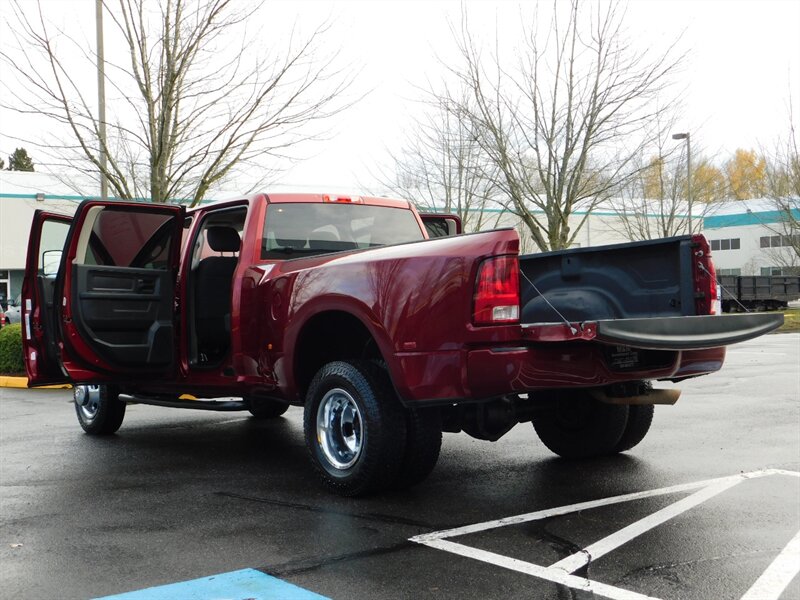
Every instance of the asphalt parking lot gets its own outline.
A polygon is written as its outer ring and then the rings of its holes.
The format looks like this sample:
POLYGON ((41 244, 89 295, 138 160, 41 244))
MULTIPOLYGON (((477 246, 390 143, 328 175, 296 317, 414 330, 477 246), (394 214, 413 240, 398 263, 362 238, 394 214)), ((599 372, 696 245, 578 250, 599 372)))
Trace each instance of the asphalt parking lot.
MULTIPOLYGON (((624 455, 580 462, 557 459, 538 441, 530 425, 521 425, 495 444, 446 433, 439 463, 428 481, 406 492, 353 500, 328 495, 317 483, 305 456, 300 408, 273 422, 257 422, 240 413, 208 413, 132 405, 118 434, 104 440, 83 435, 76 421, 69 391, 0 389, 0 597, 24 599, 101 597, 249 569, 248 576, 268 575, 298 587, 275 588, 274 598, 322 596, 335 599, 400 598, 523 598, 800 599, 800 333, 766 336, 730 349, 724 372, 682 384, 683 396, 675 407, 657 407, 652 431, 640 445, 624 455)), ((163 597, 152 591, 129 597, 163 597)))

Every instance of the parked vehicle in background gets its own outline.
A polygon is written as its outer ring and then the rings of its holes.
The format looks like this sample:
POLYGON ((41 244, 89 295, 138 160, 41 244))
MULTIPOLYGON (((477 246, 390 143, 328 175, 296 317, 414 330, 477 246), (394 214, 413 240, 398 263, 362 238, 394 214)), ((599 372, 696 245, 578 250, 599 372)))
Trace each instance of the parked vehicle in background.
POLYGON ((718 276, 722 296, 722 310, 727 313, 734 312, 783 310, 789 307, 787 303, 800 299, 800 276, 718 276))
MULTIPOLYGON (((115 433, 123 421, 127 402, 208 410, 248 410, 257 418, 278 418, 292 405, 304 407, 304 436, 313 466, 327 487, 346 496, 409 486, 424 480, 438 460, 443 431, 465 433, 494 442, 519 423, 530 422, 546 446, 563 457, 584 458, 626 451, 638 444, 650 429, 654 404, 673 404, 680 392, 652 387, 653 380, 681 381, 720 370, 728 344, 750 339, 781 326, 783 315, 716 315, 717 285, 708 242, 699 235, 519 257, 518 233, 508 229, 427 239, 425 220, 408 201, 309 194, 261 194, 245 199, 211 204, 189 211, 178 205, 85 201, 71 218, 37 211, 32 227, 22 296, 26 369, 31 386, 68 382, 75 385, 75 410, 81 427, 91 435, 115 433), (185 401, 183 392, 202 399, 185 401)), ((429 215, 438 234, 460 234, 460 222, 453 216, 429 215)))
POLYGON ((19 294, 16 299, 9 301, 8 306, 5 311, 5 324, 17 323, 21 322, 21 308, 20 304, 21 298, 19 294))

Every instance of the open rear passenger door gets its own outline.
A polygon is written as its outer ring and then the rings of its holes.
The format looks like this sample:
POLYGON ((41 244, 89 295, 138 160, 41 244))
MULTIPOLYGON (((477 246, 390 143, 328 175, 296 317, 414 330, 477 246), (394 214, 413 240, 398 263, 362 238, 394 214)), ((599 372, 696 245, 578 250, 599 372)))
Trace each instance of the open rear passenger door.
POLYGON ((71 381, 101 381, 107 379, 136 379, 143 375, 164 376, 174 371, 177 346, 175 332, 175 284, 179 261, 181 234, 185 210, 182 206, 136 203, 86 201, 78 207, 68 236, 55 286, 55 334, 60 351, 60 362, 71 381))

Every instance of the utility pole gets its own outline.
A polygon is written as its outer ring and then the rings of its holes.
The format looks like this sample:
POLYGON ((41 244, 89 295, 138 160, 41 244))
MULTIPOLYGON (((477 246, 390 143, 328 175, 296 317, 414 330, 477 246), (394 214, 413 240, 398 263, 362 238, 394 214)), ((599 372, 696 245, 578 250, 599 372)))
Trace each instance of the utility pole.
POLYGON ((99 119, 99 141, 100 145, 99 152, 101 201, 108 201, 108 182, 105 174, 107 166, 106 147, 106 128, 105 95, 104 57, 103 34, 103 0, 96 0, 96 23, 97 57, 98 97, 99 119))

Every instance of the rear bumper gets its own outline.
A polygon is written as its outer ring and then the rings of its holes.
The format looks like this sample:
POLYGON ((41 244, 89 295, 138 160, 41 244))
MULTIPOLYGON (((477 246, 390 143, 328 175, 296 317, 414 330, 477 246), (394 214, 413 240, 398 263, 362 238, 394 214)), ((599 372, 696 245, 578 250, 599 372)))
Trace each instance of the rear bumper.
POLYGON ((581 387, 600 387, 621 382, 641 380, 678 379, 711 373, 719 370, 723 365, 726 353, 725 347, 695 350, 665 352, 656 365, 614 370, 610 366, 608 348, 602 344, 582 342, 575 342, 557 346, 520 348, 508 351, 496 349, 476 350, 468 353, 466 370, 469 395, 473 399, 489 398, 511 393, 521 393, 538 389, 581 387))
POLYGON ((640 380, 680 379, 716 372, 722 367, 726 353, 725 346, 753 338, 778 328, 783 320, 782 315, 761 314, 612 320, 574 324, 540 324, 523 326, 520 342, 437 353, 398 354, 404 375, 394 379, 404 381, 408 385, 397 388, 404 400, 412 402, 456 402, 464 400, 478 400, 539 389, 579 387, 599 387, 621 382, 640 380))

